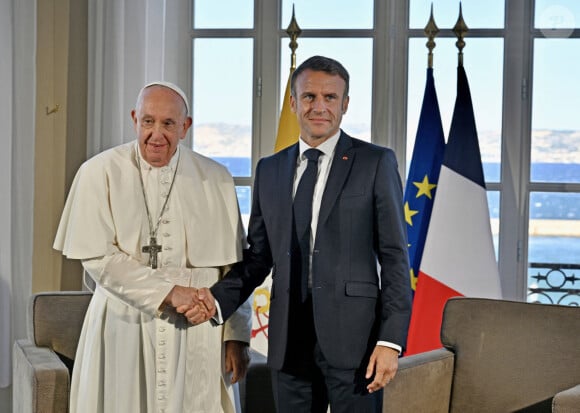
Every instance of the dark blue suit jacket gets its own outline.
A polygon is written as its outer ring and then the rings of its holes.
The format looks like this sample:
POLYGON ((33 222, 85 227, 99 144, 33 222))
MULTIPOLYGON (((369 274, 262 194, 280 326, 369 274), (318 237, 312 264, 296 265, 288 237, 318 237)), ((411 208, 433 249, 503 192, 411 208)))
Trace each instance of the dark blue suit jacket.
MULTIPOLYGON (((405 222, 403 208, 402 187, 395 156, 392 150, 355 139, 341 131, 322 200, 312 260, 312 292, 314 323, 319 344, 330 366, 349 369, 359 367, 379 339, 405 346, 411 307, 411 296, 405 222)), ((256 169, 251 216, 248 231, 249 248, 244 252, 244 262, 235 265, 232 271, 210 289, 220 305, 224 319, 229 317, 256 287, 260 285, 273 267, 269 325, 268 363, 274 370, 282 367, 288 341, 291 295, 291 278, 292 190, 299 148, 297 143, 278 153, 260 160, 256 169)))

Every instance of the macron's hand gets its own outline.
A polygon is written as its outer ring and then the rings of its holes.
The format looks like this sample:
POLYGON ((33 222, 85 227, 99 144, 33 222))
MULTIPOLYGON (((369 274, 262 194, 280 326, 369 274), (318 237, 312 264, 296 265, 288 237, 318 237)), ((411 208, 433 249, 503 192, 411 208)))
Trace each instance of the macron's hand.
POLYGON ((394 377, 398 368, 398 352, 391 348, 377 345, 371 355, 365 377, 369 379, 373 378, 373 381, 367 386, 367 390, 372 393, 385 387, 394 377))
POLYGON ((208 287, 204 287, 197 290, 197 295, 199 302, 203 304, 208 312, 212 317, 216 315, 217 311, 215 300, 211 292, 208 287))
MULTIPOLYGON (((192 325, 197 325, 207 321, 216 315, 217 309, 215 305, 215 301, 210 291, 206 288, 197 290, 195 305, 189 309, 185 309, 184 314, 185 316, 192 325)), ((179 307, 178 311, 182 309, 179 307)))

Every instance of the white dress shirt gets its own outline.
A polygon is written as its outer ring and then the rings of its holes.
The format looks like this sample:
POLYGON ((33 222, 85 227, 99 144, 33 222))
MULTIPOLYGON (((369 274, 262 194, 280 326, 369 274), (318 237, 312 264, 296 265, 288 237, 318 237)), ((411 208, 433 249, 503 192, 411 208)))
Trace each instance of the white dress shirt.
MULTIPOLYGON (((312 215, 310 239, 310 245, 309 262, 312 263, 312 250, 314 245, 321 203, 323 194, 328 178, 334 156, 336 145, 340 136, 340 129, 337 133, 319 145, 315 148, 322 152, 318 160, 318 171, 313 196, 312 215)), ((299 155, 297 159, 297 166, 293 186, 293 194, 295 195, 300 179, 306 168, 308 161, 304 154, 305 151, 312 148, 303 140, 299 138, 299 155)), ((400 345, 384 341, 378 341, 377 345, 385 346, 392 348, 401 353, 402 349, 400 345)), ((308 282, 309 289, 312 287, 312 273, 310 271, 308 282)))

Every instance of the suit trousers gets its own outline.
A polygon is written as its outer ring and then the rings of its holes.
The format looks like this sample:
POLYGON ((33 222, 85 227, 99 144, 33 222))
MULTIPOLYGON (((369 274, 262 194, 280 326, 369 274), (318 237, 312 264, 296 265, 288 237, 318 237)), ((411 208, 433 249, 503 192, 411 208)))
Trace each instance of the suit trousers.
POLYGON ((364 378, 368 361, 363 362, 357 369, 338 369, 329 365, 317 341, 314 326, 312 307, 312 296, 309 295, 304 303, 294 303, 290 316, 287 352, 283 369, 272 371, 272 380, 276 405, 278 413, 326 413, 329 405, 332 413, 380 413, 382 409, 382 390, 371 394, 366 390, 366 386, 372 381, 364 378))

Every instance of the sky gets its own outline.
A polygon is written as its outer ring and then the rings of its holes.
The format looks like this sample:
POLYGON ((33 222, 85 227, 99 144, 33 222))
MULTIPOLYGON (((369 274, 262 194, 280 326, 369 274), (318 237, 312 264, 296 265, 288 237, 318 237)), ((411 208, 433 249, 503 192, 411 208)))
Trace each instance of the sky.
MULTIPOLYGON (((252 118, 251 108, 252 82, 252 42, 248 39, 232 40, 200 39, 195 43, 194 75, 197 80, 194 84, 194 96, 203 96, 204 105, 195 106, 194 123, 225 122, 235 124, 250 125, 252 118), (219 67, 236 67, 226 76, 216 76, 215 71, 219 67), (213 65, 207 65, 208 58, 213 65)), ((547 39, 536 39, 534 46, 534 82, 532 112, 532 129, 549 129, 580 130, 580 117, 576 114, 580 103, 580 83, 576 82, 580 51, 580 39, 547 39)), ((464 64, 470 84, 477 124, 481 137, 499 135, 501 128, 502 102, 503 42, 501 38, 470 38, 468 32, 464 52, 464 64)), ((362 129, 370 133, 370 104, 372 93, 372 39, 318 39, 298 37, 297 63, 314 54, 323 54, 339 59, 351 73, 351 93, 349 110, 343 121, 344 128, 356 134, 362 129)), ((283 0, 280 27, 284 30, 290 21, 293 5, 298 23, 302 29, 315 28, 373 28, 372 0, 283 0)), ((200 28, 253 28, 253 0, 195 0, 194 25, 200 28)), ((445 131, 447 135, 455 98, 457 54, 454 38, 435 38, 437 45, 434 51, 434 74, 445 131)), ((426 37, 410 39, 408 67, 408 127, 409 148, 412 147, 424 89, 427 60, 426 37)), ((552 26, 565 31, 572 27, 580 27, 580 0, 537 0, 534 16, 535 25, 550 36, 552 26)), ((410 0, 409 24, 411 28, 423 29, 428 20, 432 3, 435 21, 439 28, 452 28, 457 21, 459 2, 455 0, 410 0)), ((464 19, 468 27, 500 29, 504 26, 504 0, 463 0, 461 4, 464 19)), ((282 96, 290 64, 289 38, 281 39, 280 87, 282 96)), ((489 149, 498 153, 500 142, 492 140, 489 149)))
MULTIPOLYGON (((533 141, 533 147, 552 143, 560 138, 567 151, 573 138, 577 143, 580 132, 580 83, 577 78, 580 56, 580 39, 565 39, 573 27, 580 28, 580 0, 535 0, 536 8, 533 14, 534 26, 547 37, 534 40, 532 107, 532 129, 549 137, 533 141), (570 134, 548 134, 542 130, 576 131, 574 139, 570 134), (554 29, 565 38, 554 38, 554 29)), ((204 104, 195 107, 194 123, 229 123, 249 126, 241 142, 237 135, 223 140, 222 148, 236 148, 234 156, 240 156, 243 150, 231 144, 234 140, 246 148, 251 148, 251 134, 249 130, 252 120, 251 106, 252 96, 252 43, 250 39, 232 40, 201 39, 196 41, 194 61, 194 99, 202 95, 204 104), (216 68, 227 68, 227 77, 216 72, 216 68)), ((468 31, 464 53, 464 64, 469 81, 484 162, 499 162, 502 110, 503 38, 471 38, 468 31)), ((358 132, 361 127, 370 133, 372 82, 372 39, 315 39, 302 36, 298 38, 297 63, 314 54, 321 54, 336 58, 344 64, 351 74, 350 105, 343 122, 344 129, 363 139, 358 132)), ((432 3, 435 22, 440 29, 451 29, 456 23, 459 10, 459 0, 410 0, 409 28, 420 30, 421 36, 410 39, 408 62, 407 153, 411 154, 424 90, 427 61, 426 39, 421 33, 428 21, 432 3)), ((282 11, 279 26, 284 31, 290 22, 293 5, 299 26, 303 29, 330 29, 337 28, 368 29, 373 27, 372 0, 282 0, 282 11)), ((194 22, 195 28, 253 28, 253 0, 195 0, 194 22)), ((457 50, 454 37, 438 37, 434 54, 434 75, 445 135, 448 134, 456 93, 457 50)), ((469 29, 483 28, 501 30, 505 22, 504 0, 461 0, 463 17, 469 29)), ((289 38, 283 37, 281 41, 280 94, 282 98, 290 64, 289 38)), ((490 205, 497 215, 499 192, 489 191, 490 205)), ((223 132, 209 134, 208 143, 214 146, 223 132)), ((249 202, 249 188, 245 187, 241 198, 249 202)), ((569 244, 574 255, 577 251, 577 243, 569 244)), ((533 257, 535 245, 532 241, 530 250, 533 257)), ((554 158, 551 162, 563 162, 554 158)))

